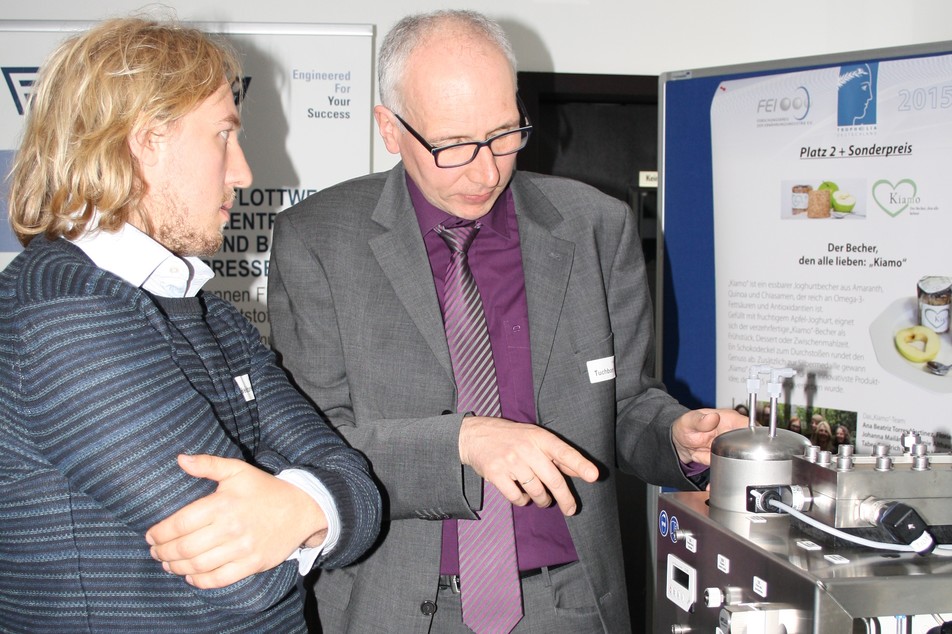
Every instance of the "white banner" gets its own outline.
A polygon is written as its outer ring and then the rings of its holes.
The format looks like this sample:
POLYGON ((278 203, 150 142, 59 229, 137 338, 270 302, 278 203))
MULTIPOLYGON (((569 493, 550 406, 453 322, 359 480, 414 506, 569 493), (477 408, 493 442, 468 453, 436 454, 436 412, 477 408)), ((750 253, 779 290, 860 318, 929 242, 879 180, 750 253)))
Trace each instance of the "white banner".
MULTIPOLYGON (((233 23, 191 24, 199 29, 225 34, 242 56, 246 92, 241 112, 243 129, 241 143, 254 174, 253 186, 239 192, 222 249, 209 263, 217 275, 206 288, 232 301, 256 325, 267 340, 270 331, 267 320, 267 268, 274 215, 316 191, 343 180, 368 173, 371 168, 373 32, 372 25, 310 25, 233 23)), ((74 32, 92 26, 85 22, 30 22, 0 21, 0 63, 7 95, 0 94, 0 168, 7 175, 22 130, 24 111, 38 68, 57 43, 74 32)), ((0 267, 4 266, 21 250, 5 221, 0 229, 0 267)), ((1 192, 0 212, 7 218, 6 191, 1 192)))
POLYGON ((882 442, 898 447, 899 433, 916 429, 936 449, 949 451, 951 377, 929 373, 925 360, 952 363, 952 335, 949 331, 949 305, 952 298, 952 185, 948 160, 952 152, 952 56, 939 56, 858 64, 722 82, 711 107, 715 230, 718 403, 746 401, 746 371, 751 364, 794 367, 798 372, 781 418, 817 412, 852 428, 858 449, 882 442))

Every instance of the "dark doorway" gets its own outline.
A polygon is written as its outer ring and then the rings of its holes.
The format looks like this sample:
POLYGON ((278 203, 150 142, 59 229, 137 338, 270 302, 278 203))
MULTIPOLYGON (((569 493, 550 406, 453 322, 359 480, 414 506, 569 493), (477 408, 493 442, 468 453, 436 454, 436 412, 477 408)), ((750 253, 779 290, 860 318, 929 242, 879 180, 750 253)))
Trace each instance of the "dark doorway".
POLYGON ((519 91, 534 127, 531 143, 518 155, 518 169, 568 177, 591 185, 629 204, 639 220, 639 231, 648 268, 652 299, 657 246, 656 183, 647 186, 640 181, 639 175, 657 172, 658 120, 658 77, 651 76, 574 74, 537 72, 519 72, 519 91))
MULTIPOLYGON (((652 76, 569 74, 537 72, 519 72, 519 91, 535 130, 530 143, 518 156, 518 169, 568 177, 587 183, 629 204, 638 219, 639 231, 646 260, 651 298, 655 301, 654 287, 657 256, 656 187, 641 182, 643 173, 657 173, 658 77, 652 76)), ((634 632, 650 630, 653 582, 649 557, 647 485, 633 477, 618 473, 618 498, 631 619, 634 632)))

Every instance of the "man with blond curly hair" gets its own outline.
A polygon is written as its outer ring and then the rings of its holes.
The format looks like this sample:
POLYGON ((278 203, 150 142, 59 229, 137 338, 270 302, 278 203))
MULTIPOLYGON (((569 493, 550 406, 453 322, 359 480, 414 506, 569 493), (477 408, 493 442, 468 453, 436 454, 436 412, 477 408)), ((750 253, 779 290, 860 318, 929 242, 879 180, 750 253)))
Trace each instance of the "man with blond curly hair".
POLYGON ((253 326, 233 306, 200 288, 214 274, 201 260, 219 249, 236 189, 250 185, 252 175, 237 138, 241 123, 231 85, 241 78, 237 56, 221 42, 183 25, 135 18, 108 20, 60 45, 44 65, 32 98, 25 131, 10 177, 10 221, 25 250, 0 274, 0 629, 6 632, 306 632, 297 580, 315 566, 333 568, 351 563, 373 543, 379 528, 380 498, 362 456, 347 447, 289 382, 253 326))

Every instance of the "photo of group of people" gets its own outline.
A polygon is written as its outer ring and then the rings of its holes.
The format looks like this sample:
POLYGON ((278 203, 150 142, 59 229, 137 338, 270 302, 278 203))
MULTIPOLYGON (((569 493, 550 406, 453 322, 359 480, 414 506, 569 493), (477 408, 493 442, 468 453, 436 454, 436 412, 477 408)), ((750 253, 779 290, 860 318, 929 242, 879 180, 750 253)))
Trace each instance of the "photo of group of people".
MULTIPOLYGON (((827 408, 820 408, 783 404, 778 407, 777 416, 777 427, 787 429, 805 436, 820 449, 836 453, 840 445, 855 445, 857 418, 857 412, 827 408)), ((754 414, 756 424, 766 426, 770 424, 771 406, 769 401, 758 402, 754 414)), ((749 407, 744 403, 740 403, 733 408, 744 416, 750 416, 749 407)))

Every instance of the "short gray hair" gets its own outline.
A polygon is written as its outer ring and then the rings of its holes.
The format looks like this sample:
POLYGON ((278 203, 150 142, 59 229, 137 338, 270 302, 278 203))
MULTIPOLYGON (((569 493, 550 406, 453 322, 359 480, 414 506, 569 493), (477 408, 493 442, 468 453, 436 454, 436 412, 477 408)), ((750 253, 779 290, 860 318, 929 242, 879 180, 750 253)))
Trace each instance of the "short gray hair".
POLYGON ((476 37, 481 37, 498 48, 509 62, 514 83, 516 79, 516 61, 509 38, 498 23, 478 12, 467 10, 440 10, 432 12, 412 15, 403 18, 389 31, 382 42, 378 60, 377 72, 380 100, 383 105, 393 111, 400 113, 403 109, 403 104, 400 84, 406 73, 406 63, 418 44, 447 26, 461 27, 476 37))

